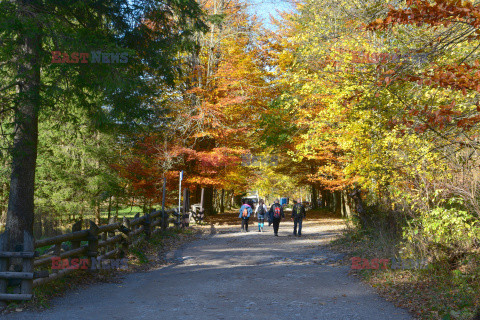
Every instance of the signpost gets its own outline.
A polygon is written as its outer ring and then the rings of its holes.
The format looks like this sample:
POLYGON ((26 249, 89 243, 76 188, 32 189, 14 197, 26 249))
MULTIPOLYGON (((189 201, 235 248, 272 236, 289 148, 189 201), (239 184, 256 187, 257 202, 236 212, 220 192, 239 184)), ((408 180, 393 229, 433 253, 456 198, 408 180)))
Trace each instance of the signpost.
POLYGON ((180 225, 181 213, 181 186, 183 178, 183 169, 180 173, 179 180, 179 193, 178 210, 178 225, 180 225))
POLYGON ((166 184, 166 178, 164 175, 163 182, 162 199, 162 231, 166 231, 165 230, 167 226, 168 222, 165 221, 165 202, 166 184))

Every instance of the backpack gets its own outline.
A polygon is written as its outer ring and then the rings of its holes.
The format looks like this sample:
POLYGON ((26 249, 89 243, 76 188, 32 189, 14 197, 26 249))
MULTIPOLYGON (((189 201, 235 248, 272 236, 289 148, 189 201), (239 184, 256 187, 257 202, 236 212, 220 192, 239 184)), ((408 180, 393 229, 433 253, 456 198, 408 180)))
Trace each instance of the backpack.
POLYGON ((296 204, 293 208, 293 213, 295 218, 303 218, 302 210, 301 210, 302 208, 300 204, 296 204))
POLYGON ((258 213, 259 216, 263 216, 265 214, 265 210, 264 205, 260 205, 260 207, 258 213))
POLYGON ((246 206, 243 210, 242 215, 243 219, 244 218, 248 217, 248 211, 246 206))
POLYGON ((281 207, 279 206, 275 206, 274 209, 273 217, 276 218, 280 218, 281 216, 281 207))

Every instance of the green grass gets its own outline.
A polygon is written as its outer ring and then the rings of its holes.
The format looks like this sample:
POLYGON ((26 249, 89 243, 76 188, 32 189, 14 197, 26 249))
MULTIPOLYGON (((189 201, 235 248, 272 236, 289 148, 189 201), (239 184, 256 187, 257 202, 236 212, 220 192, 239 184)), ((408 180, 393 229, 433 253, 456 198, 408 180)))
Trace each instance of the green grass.
POLYGON ((140 264, 143 264, 148 263, 148 259, 145 254, 144 252, 143 252, 139 249, 135 248, 131 248, 130 251, 133 254, 138 258, 140 264))
MULTIPOLYGON (((55 246, 53 245, 50 245, 42 247, 36 249, 36 251, 38 251, 40 255, 42 255, 51 248, 55 246)), ((88 244, 88 241, 81 241, 80 246, 83 246, 88 244)), ((68 246, 71 246, 71 241, 66 241, 62 243, 66 245, 68 246)), ((45 238, 49 238, 47 237, 42 237, 42 239, 45 238)))
MULTIPOLYGON (((118 214, 119 218, 124 216, 128 218, 132 218, 134 217, 136 213, 138 213, 142 214, 143 212, 143 208, 138 206, 135 206, 131 207, 130 206, 123 208, 119 209, 118 214)), ((107 218, 108 216, 108 211, 103 211, 105 212, 101 212, 101 218, 107 218)), ((116 212, 114 207, 111 210, 111 216, 115 216, 116 212)))

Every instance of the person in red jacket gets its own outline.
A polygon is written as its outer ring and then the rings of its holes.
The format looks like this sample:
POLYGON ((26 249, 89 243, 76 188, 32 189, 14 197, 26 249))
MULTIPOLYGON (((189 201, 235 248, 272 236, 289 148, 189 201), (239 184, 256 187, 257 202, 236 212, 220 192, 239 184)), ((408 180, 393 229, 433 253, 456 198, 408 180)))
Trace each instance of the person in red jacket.
POLYGON ((279 203, 279 199, 276 199, 274 203, 271 207, 269 211, 269 215, 273 223, 274 235, 278 236, 279 225, 281 220, 281 219, 285 217, 284 213, 283 208, 279 203))

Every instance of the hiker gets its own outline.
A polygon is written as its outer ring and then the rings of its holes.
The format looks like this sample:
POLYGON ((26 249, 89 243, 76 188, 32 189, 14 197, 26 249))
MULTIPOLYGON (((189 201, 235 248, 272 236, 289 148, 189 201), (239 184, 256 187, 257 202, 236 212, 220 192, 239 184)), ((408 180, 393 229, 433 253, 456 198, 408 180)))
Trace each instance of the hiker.
POLYGON ((302 222, 306 215, 305 208, 301 202, 301 198, 296 201, 294 199, 294 205, 292 210, 292 214, 291 218, 294 223, 294 230, 293 232, 294 236, 297 236, 297 224, 298 226, 298 237, 301 237, 302 226, 302 222))
POLYGON ((285 217, 284 215, 283 208, 279 203, 279 199, 275 199, 274 203, 271 207, 269 212, 270 218, 273 224, 274 234, 276 236, 278 236, 279 225, 281 220, 281 218, 285 217))
POLYGON ((269 210, 266 215, 266 217, 268 221, 268 225, 269 227, 271 226, 273 222, 272 218, 271 211, 269 210))
POLYGON ((258 222, 258 226, 259 232, 263 232, 264 224, 265 220, 265 216, 267 213, 267 208, 265 204, 264 203, 263 199, 261 199, 260 198, 259 203, 255 211, 255 213, 257 216, 258 222))
POLYGON ((247 233, 248 231, 248 221, 250 216, 252 212, 252 207, 246 202, 248 201, 243 201, 243 205, 241 207, 239 211, 240 212, 239 217, 240 218, 242 219, 241 230, 243 233, 244 229, 247 233))

